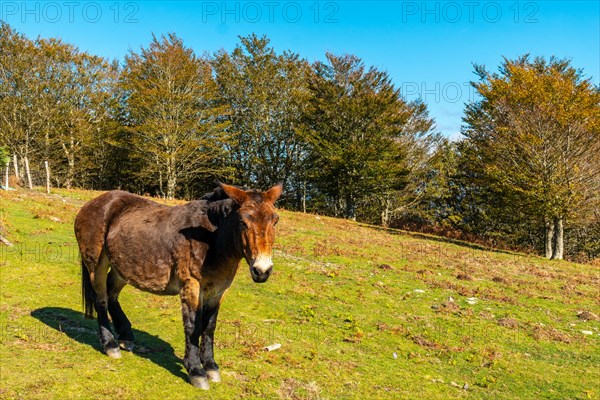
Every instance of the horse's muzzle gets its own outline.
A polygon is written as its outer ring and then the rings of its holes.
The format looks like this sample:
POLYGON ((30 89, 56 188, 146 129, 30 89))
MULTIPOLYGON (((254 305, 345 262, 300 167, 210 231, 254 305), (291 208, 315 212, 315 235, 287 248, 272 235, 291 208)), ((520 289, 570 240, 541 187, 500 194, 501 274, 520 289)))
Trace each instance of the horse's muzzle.
POLYGON ((251 259, 248 263, 250 268, 250 273, 252 278, 254 282, 258 283, 262 283, 267 281, 272 272, 273 266, 271 255, 263 252, 258 254, 255 258, 251 259))
POLYGON ((273 269, 271 267, 264 271, 264 272, 255 267, 251 267, 250 270, 251 276, 254 282, 257 283, 262 283, 266 282, 271 274, 273 269))

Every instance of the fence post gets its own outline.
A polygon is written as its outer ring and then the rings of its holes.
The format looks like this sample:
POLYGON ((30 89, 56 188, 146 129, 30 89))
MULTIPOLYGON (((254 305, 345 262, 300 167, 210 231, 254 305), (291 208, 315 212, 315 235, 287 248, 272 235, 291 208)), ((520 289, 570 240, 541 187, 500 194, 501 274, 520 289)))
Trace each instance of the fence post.
POLYGON ((28 181, 28 186, 30 190, 33 189, 31 177, 29 163, 27 155, 24 159, 25 163, 26 173, 28 181))
POLYGON ((44 161, 45 168, 46 172, 46 190, 47 194, 50 194, 50 173, 48 161, 44 161))

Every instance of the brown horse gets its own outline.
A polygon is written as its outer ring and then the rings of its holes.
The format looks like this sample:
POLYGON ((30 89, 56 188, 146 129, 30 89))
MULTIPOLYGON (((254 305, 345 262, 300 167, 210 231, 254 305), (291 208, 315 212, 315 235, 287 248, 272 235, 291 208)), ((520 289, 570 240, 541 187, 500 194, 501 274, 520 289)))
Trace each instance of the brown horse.
POLYGON ((243 257, 250 267, 250 274, 255 282, 266 282, 272 271, 272 247, 274 240, 274 227, 278 220, 274 204, 281 194, 283 186, 277 185, 265 192, 245 190, 219 183, 220 188, 198 200, 179 206, 169 207, 123 191, 110 191, 90 201, 81 208, 75 220, 75 232, 82 260, 82 291, 86 317, 93 318, 94 307, 98 317, 100 341, 106 354, 114 358, 121 357, 120 347, 131 352, 134 340, 130 323, 118 301, 118 295, 127 283, 139 289, 157 294, 168 295, 180 294, 186 342, 184 361, 192 385, 205 389, 209 388, 208 380, 220 382, 220 373, 213 354, 213 341, 217 317, 222 297, 232 282, 243 257), (108 315, 111 316, 119 343, 111 332, 108 315))

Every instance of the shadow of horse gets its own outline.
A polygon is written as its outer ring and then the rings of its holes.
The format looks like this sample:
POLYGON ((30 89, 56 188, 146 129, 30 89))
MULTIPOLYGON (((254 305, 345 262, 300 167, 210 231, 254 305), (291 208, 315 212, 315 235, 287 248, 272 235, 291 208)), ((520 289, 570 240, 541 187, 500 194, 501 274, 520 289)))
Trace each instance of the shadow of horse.
MULTIPOLYGON (((98 339, 97 331, 99 329, 95 320, 84 319, 84 314, 70 309, 59 307, 42 307, 31 312, 31 316, 53 329, 80 343, 88 345, 95 349, 105 357, 98 339)), ((135 337, 135 345, 133 353, 141 357, 149 360, 180 378, 187 381, 187 375, 180 358, 176 356, 171 345, 158 337, 136 329, 132 329, 135 337)))

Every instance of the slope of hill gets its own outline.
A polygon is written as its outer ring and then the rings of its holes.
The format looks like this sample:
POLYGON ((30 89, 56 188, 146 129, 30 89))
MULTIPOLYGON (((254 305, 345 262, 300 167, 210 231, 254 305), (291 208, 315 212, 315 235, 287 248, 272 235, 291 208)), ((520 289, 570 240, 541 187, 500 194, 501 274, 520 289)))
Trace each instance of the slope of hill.
POLYGON ((83 320, 81 312, 79 262, 71 224, 79 207, 99 192, 57 190, 52 196, 30 191, 0 192, 2 233, 16 245, 11 248, 0 245, 0 397, 10 399, 86 398, 175 399, 204 396, 208 398, 361 399, 367 398, 482 399, 599 398, 600 369, 599 267, 559 262, 518 254, 482 250, 474 246, 318 216, 283 211, 276 241, 275 272, 267 284, 257 285, 250 280, 245 262, 222 306, 216 336, 216 355, 224 380, 205 395, 187 383, 182 361, 184 346, 179 297, 158 297, 127 287, 121 296, 123 308, 134 325, 138 347, 117 361, 100 354, 95 321, 83 320), (278 342, 282 347, 269 353, 262 347, 278 342))

